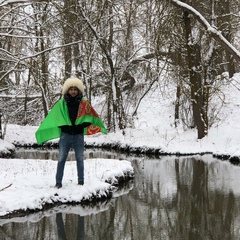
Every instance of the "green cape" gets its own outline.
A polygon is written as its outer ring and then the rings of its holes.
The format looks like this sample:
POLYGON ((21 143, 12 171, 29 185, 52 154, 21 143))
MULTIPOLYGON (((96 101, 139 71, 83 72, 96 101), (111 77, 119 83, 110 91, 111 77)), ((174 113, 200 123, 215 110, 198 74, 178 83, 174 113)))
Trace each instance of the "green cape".
MULTIPOLYGON (((52 139, 59 138, 61 134, 61 129, 58 127, 62 126, 67 125, 71 126, 72 124, 69 117, 66 101, 62 98, 57 102, 40 125, 35 134, 36 139, 38 144, 41 144, 47 141, 52 139)), ((77 117, 75 123, 76 126, 85 122, 91 123, 90 127, 84 128, 84 134, 87 135, 96 134, 94 133, 101 132, 107 135, 107 131, 102 121, 96 112, 87 100, 84 97, 79 105, 77 117)))

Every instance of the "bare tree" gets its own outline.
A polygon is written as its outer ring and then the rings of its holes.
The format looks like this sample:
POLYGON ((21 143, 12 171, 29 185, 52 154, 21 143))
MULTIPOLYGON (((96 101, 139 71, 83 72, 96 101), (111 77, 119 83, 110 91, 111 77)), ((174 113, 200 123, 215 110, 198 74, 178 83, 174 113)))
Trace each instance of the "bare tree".
MULTIPOLYGON (((227 54, 226 56, 231 55, 233 59, 239 60, 240 53, 221 33, 216 27, 215 19, 214 18, 215 15, 214 0, 210 6, 212 11, 210 15, 212 20, 211 24, 194 8, 185 3, 176 0, 172 0, 171 3, 176 6, 182 9, 183 11, 184 26, 186 35, 185 39, 186 39, 187 58, 191 91, 191 100, 193 116, 193 126, 196 126, 198 131, 198 138, 203 138, 207 133, 209 125, 208 116, 208 111, 210 96, 211 78, 215 78, 211 70, 214 67, 210 67, 214 62, 214 52, 216 56, 218 49, 214 45, 215 42, 210 40, 213 39, 218 43, 226 50, 227 54), (208 48, 204 47, 203 40, 206 44, 206 40, 209 35, 210 37, 208 48), (196 21, 191 19, 188 14, 194 14, 196 21), (207 35, 205 34, 204 27, 207 31, 207 35), (204 60, 202 57, 205 55, 204 60)), ((194 6, 197 7, 198 3, 194 6)))
POLYGON ((222 48, 228 52, 229 54, 233 55, 234 58, 239 61, 240 59, 240 52, 223 36, 220 31, 215 28, 215 26, 211 26, 211 24, 195 9, 189 5, 182 2, 178 0, 170 0, 172 4, 192 14, 200 23, 207 31, 209 35, 215 39, 215 40, 221 44, 222 48))

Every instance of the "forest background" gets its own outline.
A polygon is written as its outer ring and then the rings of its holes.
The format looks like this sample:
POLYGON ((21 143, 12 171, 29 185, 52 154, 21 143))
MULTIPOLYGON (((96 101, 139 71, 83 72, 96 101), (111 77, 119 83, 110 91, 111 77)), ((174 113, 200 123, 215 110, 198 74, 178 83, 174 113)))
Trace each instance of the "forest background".
MULTIPOLYGON (((239 12, 240 4, 239 0, 211 0, 202 2, 194 0, 179 1, 175 0, 99 0, 95 1, 85 0, 29 1, 1 0, 0 5, 0 112, 5 126, 9 123, 13 124, 38 126, 52 107, 61 96, 61 88, 65 79, 71 76, 76 76, 83 80, 86 87, 85 96, 91 101, 97 98, 101 116, 106 124, 108 130, 113 132, 133 127, 133 120, 137 115, 139 106, 149 91, 158 86, 163 95, 166 88, 173 88, 172 103, 174 107, 173 117, 175 128, 180 124, 187 128, 197 128, 197 139, 202 138, 208 134, 208 130, 217 120, 225 97, 222 91, 222 87, 231 83, 231 79, 235 72, 239 72, 240 48, 240 17, 239 12), (217 96, 219 100, 217 104, 213 100, 217 96)), ((234 82, 236 88, 240 87, 234 82)))

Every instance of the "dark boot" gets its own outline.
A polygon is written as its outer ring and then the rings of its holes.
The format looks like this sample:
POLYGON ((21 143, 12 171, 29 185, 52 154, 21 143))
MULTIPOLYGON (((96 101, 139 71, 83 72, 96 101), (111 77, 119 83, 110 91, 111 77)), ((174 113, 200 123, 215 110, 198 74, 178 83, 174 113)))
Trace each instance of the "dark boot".
POLYGON ((62 184, 60 183, 56 183, 55 188, 59 188, 58 189, 62 187, 62 184))
POLYGON ((84 185, 84 181, 83 180, 79 180, 78 183, 78 185, 84 185))

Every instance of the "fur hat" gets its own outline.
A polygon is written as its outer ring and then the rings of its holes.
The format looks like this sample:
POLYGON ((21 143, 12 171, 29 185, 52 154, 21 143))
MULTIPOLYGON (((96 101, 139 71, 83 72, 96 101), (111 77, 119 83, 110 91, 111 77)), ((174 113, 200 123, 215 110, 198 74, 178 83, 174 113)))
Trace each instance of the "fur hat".
POLYGON ((69 78, 64 82, 62 90, 62 94, 65 95, 68 91, 70 87, 76 87, 83 93, 85 88, 83 84, 82 80, 79 79, 74 77, 70 77, 72 78, 69 78))

